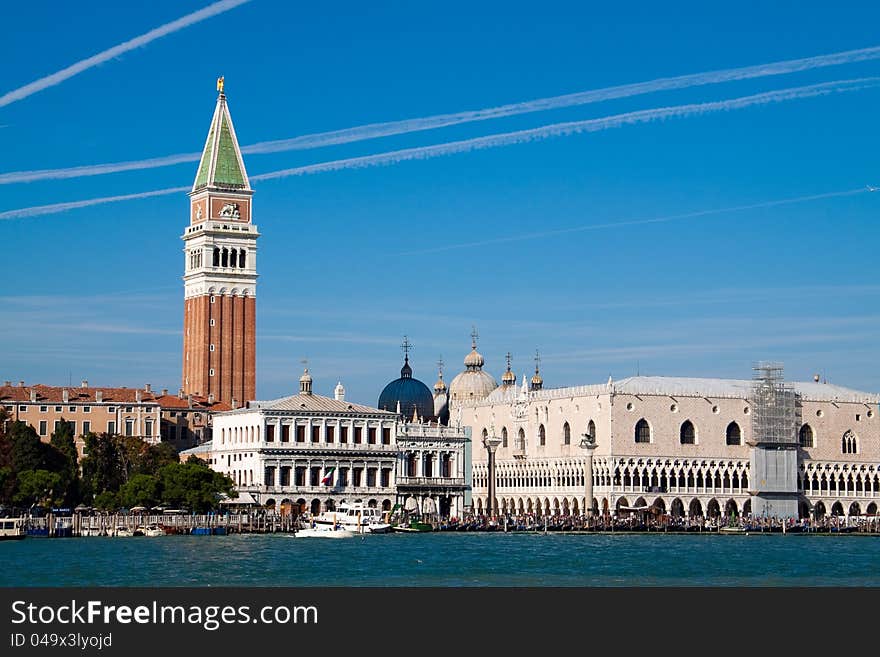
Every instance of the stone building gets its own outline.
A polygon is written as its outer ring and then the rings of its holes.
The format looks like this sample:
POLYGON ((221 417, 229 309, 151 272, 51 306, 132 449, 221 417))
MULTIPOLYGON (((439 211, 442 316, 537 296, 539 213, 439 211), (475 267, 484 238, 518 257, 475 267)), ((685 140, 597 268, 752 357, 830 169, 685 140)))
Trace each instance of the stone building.
MULTIPOLYGON (((597 443, 593 459, 593 512, 612 515, 642 508, 678 516, 708 517, 752 512, 753 494, 761 488, 749 464, 757 438, 752 435, 752 381, 742 380, 638 376, 602 384, 532 390, 506 384, 481 399, 461 402, 461 424, 472 429, 475 442, 473 453, 474 507, 477 514, 487 510, 487 455, 480 438, 493 434, 500 437, 496 463, 496 506, 503 512, 545 514, 582 514, 585 510, 585 450, 579 446, 583 437, 592 435, 597 443)), ((796 428, 796 460, 793 464, 800 516, 875 514, 880 500, 880 421, 877 417, 880 396, 817 381, 793 383, 800 419, 796 428)), ((775 516, 772 506, 763 513, 775 516)))

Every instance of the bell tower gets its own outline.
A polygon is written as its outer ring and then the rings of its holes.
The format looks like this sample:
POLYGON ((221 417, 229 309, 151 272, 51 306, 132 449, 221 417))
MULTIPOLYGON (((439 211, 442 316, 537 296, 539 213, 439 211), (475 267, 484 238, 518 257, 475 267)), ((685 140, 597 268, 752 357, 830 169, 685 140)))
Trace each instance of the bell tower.
POLYGON ((185 295, 182 387, 186 393, 206 396, 212 394, 218 399, 238 407, 255 398, 255 348, 256 242, 259 234, 252 220, 252 190, 249 183, 224 92, 224 80, 221 76, 217 82, 218 98, 190 197, 190 222, 183 235, 185 260, 185 295))

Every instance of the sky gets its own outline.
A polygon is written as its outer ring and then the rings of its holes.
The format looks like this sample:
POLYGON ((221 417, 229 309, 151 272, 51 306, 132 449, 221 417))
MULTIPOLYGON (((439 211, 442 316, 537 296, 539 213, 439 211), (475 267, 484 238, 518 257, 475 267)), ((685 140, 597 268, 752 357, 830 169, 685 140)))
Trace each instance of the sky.
POLYGON ((374 405, 384 385, 400 375, 403 335, 409 336, 414 376, 433 387, 441 357, 447 382, 462 370, 475 326, 487 370, 500 381, 508 350, 517 376, 533 373, 537 351, 545 387, 589 384, 636 375, 750 378, 756 360, 782 361, 788 380, 809 380, 818 373, 831 383, 880 392, 877 256, 879 193, 877 106, 880 99, 880 6, 873 3, 717 3, 414 3, 296 3, 262 0, 61 3, 35 0, 5 7, 4 57, 0 61, 0 235, 4 256, 0 319, 0 379, 33 384, 180 387, 184 258, 181 237, 189 217, 185 190, 141 197, 141 193, 191 187, 198 163, 184 157, 167 166, 151 166, 143 161, 201 151, 215 106, 217 76, 224 75, 228 103, 254 189, 254 223, 258 224, 257 396, 267 400, 296 392, 303 359, 307 359, 317 393, 329 395, 340 380, 352 401, 374 405), (139 162, 126 170, 96 175, 96 165, 139 162), (99 204, 90 201, 119 196, 139 197, 99 204), (88 202, 68 210, 55 204, 88 202))

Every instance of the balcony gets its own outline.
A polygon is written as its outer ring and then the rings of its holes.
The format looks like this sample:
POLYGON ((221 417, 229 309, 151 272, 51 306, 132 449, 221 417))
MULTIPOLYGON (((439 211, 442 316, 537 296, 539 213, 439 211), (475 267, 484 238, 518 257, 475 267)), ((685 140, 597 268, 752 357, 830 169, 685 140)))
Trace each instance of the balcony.
POLYGON ((398 487, 436 487, 440 486, 447 487, 465 487, 465 482, 464 478, 443 477, 398 477, 396 481, 398 487))
POLYGON ((259 493, 264 495, 295 496, 311 496, 318 497, 324 495, 333 495, 344 494, 361 497, 375 495, 394 495, 395 491, 394 487, 368 486, 291 486, 242 486, 235 489, 241 492, 259 493))

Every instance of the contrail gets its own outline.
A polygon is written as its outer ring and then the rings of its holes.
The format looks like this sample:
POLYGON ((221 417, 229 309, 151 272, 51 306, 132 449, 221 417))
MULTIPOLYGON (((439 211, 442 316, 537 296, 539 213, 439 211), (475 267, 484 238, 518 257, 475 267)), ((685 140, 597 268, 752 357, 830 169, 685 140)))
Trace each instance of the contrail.
POLYGON ((839 197, 852 196, 869 192, 867 187, 862 188, 833 192, 772 200, 752 204, 703 210, 680 214, 640 220, 628 220, 578 226, 569 228, 501 237, 424 249, 402 252, 397 255, 417 255, 447 251, 549 237, 588 231, 657 223, 662 223, 692 218, 786 205, 839 197))
MULTIPOLYGON (((243 154, 259 154, 310 149, 445 127, 476 121, 481 121, 534 112, 544 111, 669 90, 791 73, 823 67, 852 63, 880 58, 880 46, 799 59, 671 77, 504 105, 498 107, 358 126, 345 129, 257 143, 242 148, 243 154)), ((108 174, 125 171, 155 168, 198 161, 201 153, 193 152, 132 161, 54 169, 22 171, 0 174, 0 184, 5 184, 108 174)))
POLYGON ((5 106, 45 89, 56 85, 78 74, 131 50, 145 45, 157 39, 234 8, 251 0, 222 0, 202 9, 165 24, 146 33, 108 49, 47 76, 0 96, 0 107, 5 106))
POLYGON ((727 100, 648 109, 592 119, 553 124, 541 127, 427 146, 418 147, 291 168, 252 176, 251 180, 256 181, 345 169, 362 168, 422 159, 528 142, 558 136, 600 131, 625 125, 649 122, 667 118, 690 116, 744 108, 750 106, 857 90, 880 85, 880 77, 842 80, 768 92, 727 100))
POLYGON ((190 187, 177 187, 129 194, 97 198, 78 201, 65 202, 12 210, 0 212, 0 219, 7 219, 22 218, 57 213, 79 208, 115 202, 159 196, 190 191, 190 187))
MULTIPOLYGON (((536 128, 457 141, 307 165, 250 176, 252 181, 307 175, 331 171, 379 166, 414 160, 422 160, 442 156, 534 141, 559 136, 600 131, 632 124, 645 123, 667 118, 691 116, 743 108, 756 105, 857 90, 880 85, 880 77, 843 80, 785 89, 721 101, 656 108, 586 120, 553 124, 536 128)), ((0 212, 0 220, 35 216, 106 203, 188 191, 188 186, 167 189, 11 210, 0 212)))

